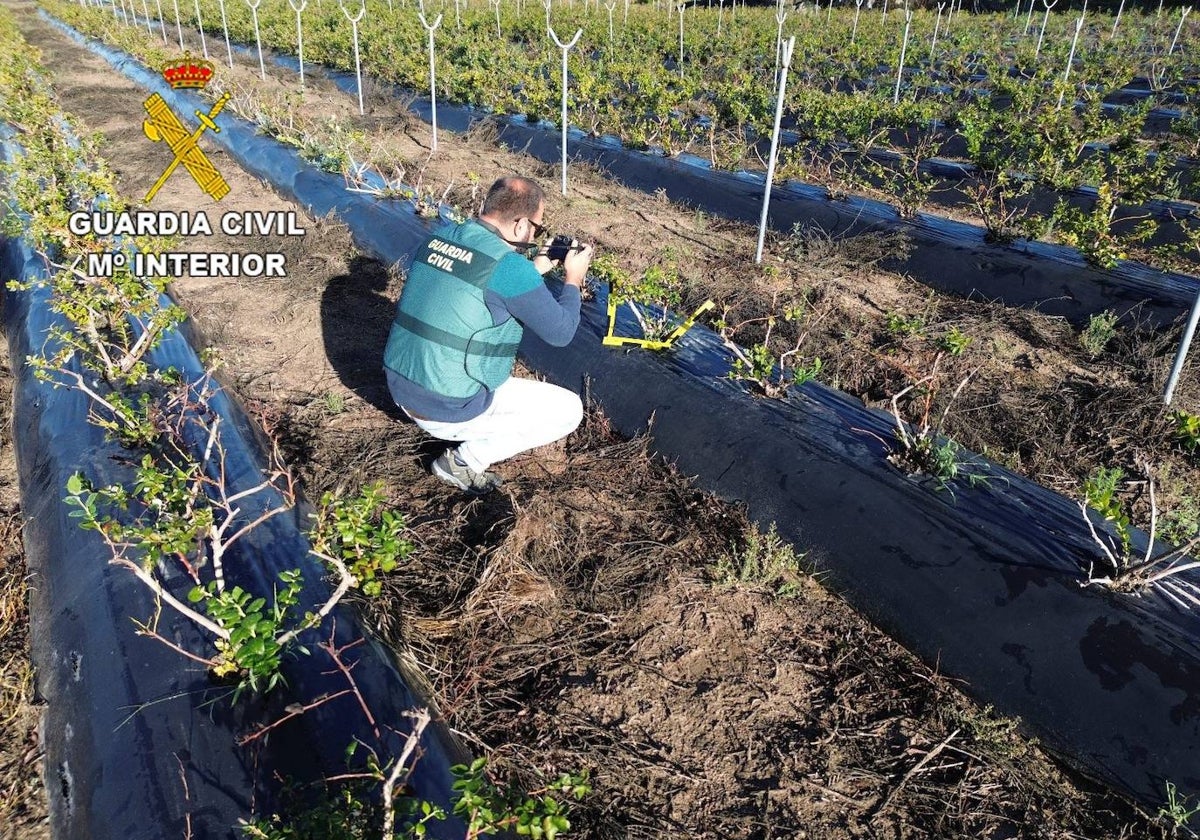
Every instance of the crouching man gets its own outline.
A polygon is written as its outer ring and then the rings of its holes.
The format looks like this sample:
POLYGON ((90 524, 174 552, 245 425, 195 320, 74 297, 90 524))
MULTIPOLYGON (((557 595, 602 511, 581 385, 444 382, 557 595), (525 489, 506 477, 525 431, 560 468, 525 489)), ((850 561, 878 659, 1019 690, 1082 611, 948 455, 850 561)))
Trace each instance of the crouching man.
POLYGON ((520 176, 497 179, 489 190, 478 218, 440 228, 414 254, 385 349, 384 366, 392 398, 418 426, 435 438, 456 443, 434 460, 431 472, 445 482, 471 494, 483 494, 500 487, 500 478, 488 468, 516 454, 567 436, 583 419, 579 396, 559 386, 510 376, 524 327, 554 347, 570 343, 579 324, 581 289, 593 254, 590 244, 568 252, 562 260, 566 283, 557 301, 541 277, 554 263, 540 250, 531 261, 526 255, 546 233, 544 192, 535 181, 520 176))

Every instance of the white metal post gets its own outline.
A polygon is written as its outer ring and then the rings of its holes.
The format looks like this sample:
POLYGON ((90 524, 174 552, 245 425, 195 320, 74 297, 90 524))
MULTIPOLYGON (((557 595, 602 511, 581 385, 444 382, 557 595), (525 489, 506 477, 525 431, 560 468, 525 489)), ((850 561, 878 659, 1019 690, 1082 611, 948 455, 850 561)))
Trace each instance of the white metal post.
POLYGON ((156 4, 158 13, 158 17, 160 25, 160 31, 165 45, 168 41, 165 31, 165 25, 162 12, 161 0, 156 0, 156 4))
POLYGON ((611 59, 614 43, 614 32, 613 17, 616 6, 616 0, 606 0, 605 7, 608 12, 608 24, 610 48, 610 57, 611 59))
POLYGON ((863 0, 855 0, 856 4, 856 10, 853 22, 850 44, 854 43, 863 0))
POLYGON ((257 9, 263 0, 254 0, 253 4, 249 0, 245 0, 246 4, 252 11, 252 17, 257 49, 258 60, 260 67, 260 78, 265 81, 265 69, 262 56, 261 43, 257 12, 257 9))
POLYGON ((795 44, 795 36, 790 36, 783 46, 782 67, 779 77, 773 135, 766 176, 762 209, 759 228, 755 262, 761 264, 774 171, 776 163, 786 89, 786 82, 795 44))
POLYGON ((1114 21, 1114 25, 1110 34, 1110 38, 1115 37, 1118 25, 1120 21, 1123 10, 1125 4, 1125 0, 1120 0, 1118 11, 1114 21))
POLYGON ((224 37, 227 49, 227 58, 229 67, 232 68, 233 64, 231 48, 228 30, 226 9, 225 6, 225 0, 219 0, 224 37))
POLYGON ((685 3, 679 2, 677 6, 679 21, 679 68, 680 76, 684 77, 684 19, 685 3))
POLYGON ((782 49, 782 30, 787 14, 780 6, 775 13, 775 18, 777 22, 777 35, 775 47, 775 67, 773 73, 773 77, 776 87, 778 86, 779 68, 782 49))
POLYGON ((562 167, 561 184, 562 195, 567 195, 567 132, 568 128, 567 113, 567 99, 568 69, 567 58, 569 50, 577 43, 582 34, 582 28, 578 29, 574 36, 569 42, 564 44, 558 37, 552 28, 548 27, 549 35, 562 51, 561 148, 561 163, 562 167))
POLYGON ((1030 0, 1030 4, 1027 16, 1026 24, 1023 32, 1023 36, 1028 34, 1029 28, 1031 24, 1035 0, 1030 0))
POLYGON ((1181 17, 1167 54, 1168 56, 1172 54, 1176 46, 1182 27, 1187 16, 1192 10, 1192 6, 1182 8, 1181 13, 1181 17))
POLYGON ((500 12, 501 0, 489 0, 489 2, 493 8, 495 13, 496 27, 497 39, 501 39, 501 21, 500 12))
POLYGON ((1164 394, 1164 404, 1170 405, 1179 378, 1200 317, 1200 292, 1198 292, 1190 313, 1189 319, 1178 349, 1164 394))
POLYGON ((894 104, 898 104, 900 90, 905 57, 910 28, 911 21, 913 13, 912 10, 905 10, 905 26, 898 66, 896 81, 893 100, 894 104))
POLYGON ((297 46, 301 87, 305 86, 301 16, 307 4, 307 0, 301 0, 298 7, 292 0, 288 0, 289 4, 294 11, 296 18, 297 46))
POLYGON ((205 58, 206 59, 210 58, 207 49, 206 42, 199 4, 199 0, 194 0, 194 5, 198 29, 202 46, 202 51, 205 58))
POLYGON ((365 14, 365 0, 360 0, 360 11, 352 17, 344 4, 343 0, 339 0, 339 5, 345 17, 352 25, 353 46, 355 65, 358 100, 361 116, 365 113, 363 102, 362 83, 358 36, 358 24, 365 14))
POLYGON ((938 4, 938 13, 935 22, 935 27, 932 39, 930 53, 930 63, 933 63, 938 33, 940 26, 941 16, 945 3, 943 2, 938 4))
POLYGON ((1047 0, 1042 0, 1045 9, 1043 21, 1041 27, 1035 52, 1035 56, 1034 60, 1036 61, 1040 54, 1040 48, 1043 42, 1044 34, 1048 21, 1048 17, 1051 9, 1057 4, 1058 0, 1054 0, 1054 2, 1047 3, 1047 0))
POLYGON ((184 44, 181 27, 178 3, 178 0, 173 0, 173 1, 178 38, 181 50, 184 50, 184 44))
MULTIPOLYGON (((144 12, 144 19, 148 34, 152 37, 153 33, 148 7, 148 0, 142 0, 144 12)), ((81 0, 81 5, 83 1, 81 0)))
MULTIPOLYGON (((1064 72, 1063 80, 1064 85, 1068 82, 1072 63, 1081 29, 1084 22, 1084 17, 1082 14, 1077 20, 1071 47, 1064 72)), ((1061 108, 1065 93, 1065 88, 1060 93, 1056 109, 1061 108)))
POLYGON ((432 25, 428 24, 423 12, 419 12, 418 17, 422 25, 428 33, 429 67, 430 71, 431 117, 432 136, 431 151, 437 152, 437 120, 434 33, 442 21, 442 14, 438 15, 432 25))

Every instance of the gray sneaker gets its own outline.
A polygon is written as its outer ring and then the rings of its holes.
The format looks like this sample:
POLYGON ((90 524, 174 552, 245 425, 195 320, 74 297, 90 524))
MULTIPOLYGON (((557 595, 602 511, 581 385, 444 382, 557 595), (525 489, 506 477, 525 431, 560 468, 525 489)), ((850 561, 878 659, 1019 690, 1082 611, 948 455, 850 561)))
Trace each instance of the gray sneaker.
POLYGON ((489 471, 478 473, 457 461, 455 448, 449 448, 432 463, 431 472, 443 481, 471 495, 482 495, 500 488, 503 482, 498 475, 489 471))

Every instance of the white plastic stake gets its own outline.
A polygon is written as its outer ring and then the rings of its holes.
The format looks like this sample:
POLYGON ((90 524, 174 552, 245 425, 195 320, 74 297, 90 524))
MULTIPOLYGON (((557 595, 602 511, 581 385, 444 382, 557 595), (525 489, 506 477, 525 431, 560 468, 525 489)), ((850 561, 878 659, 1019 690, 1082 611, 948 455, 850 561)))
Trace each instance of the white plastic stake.
POLYGON ((616 6, 616 0, 612 0, 609 2, 606 0, 605 7, 608 12, 608 24, 610 48, 610 58, 613 49, 614 41, 614 32, 613 17, 616 6))
POLYGON ((547 30, 549 30, 551 26, 550 20, 552 0, 541 0, 545 11, 545 19, 547 30))
POLYGON ((231 48, 227 23, 227 17, 225 5, 225 0, 219 0, 224 37, 227 49, 228 66, 232 68, 233 64, 231 48))
POLYGON ((630 0, 624 0, 623 23, 623 27, 627 25, 628 18, 629 4, 630 0))
POLYGON ((184 44, 181 27, 178 3, 178 0, 173 0, 175 19, 180 47, 181 50, 184 50, 184 44))
POLYGON ((831 21, 831 17, 832 11, 833 0, 829 0, 827 7, 827 23, 831 21))
MULTIPOLYGON (((1077 20, 1071 47, 1064 72, 1063 80, 1064 84, 1069 80, 1069 76, 1079 36, 1084 21, 1084 17, 1082 14, 1077 20)), ((1065 88, 1060 93, 1056 109, 1061 108, 1065 94, 1065 88)))
POLYGON ((352 32, 358 100, 361 115, 365 114, 363 100, 360 58, 358 36, 358 24, 365 14, 365 0, 360 0, 360 11, 352 17, 344 4, 343 0, 339 0, 339 5, 345 17, 352 24, 352 32))
POLYGON ((428 34, 428 42, 430 77, 431 115, 431 125, 432 131, 431 152, 437 152, 437 121, 435 65, 434 32, 442 21, 442 14, 438 15, 432 25, 428 24, 423 12, 418 12, 418 18, 428 34))
POLYGON ((716 36, 720 37, 722 28, 724 4, 724 0, 719 0, 718 22, 717 25, 716 36))
POLYGON ((1023 36, 1028 34, 1029 28, 1031 24, 1035 0, 1030 0, 1030 4, 1027 16, 1026 24, 1023 32, 1023 36))
POLYGON ((489 0, 490 5, 493 7, 495 14, 497 39, 501 39, 501 19, 500 12, 501 0, 489 0))
POLYGON ((930 53, 930 63, 933 62, 937 39, 940 26, 941 16, 945 3, 943 2, 938 4, 938 13, 935 22, 935 28, 932 39, 930 53))
POLYGON ((850 44, 853 44, 855 40, 857 28, 861 11, 863 0, 855 0, 856 4, 856 10, 853 22, 850 44))
POLYGON ((206 41, 199 5, 199 0, 194 0, 194 6, 196 15, 197 25, 202 45, 202 52, 206 60, 210 57, 207 51, 206 41))
POLYGON ((886 21, 886 17, 888 8, 888 0, 884 0, 881 19, 882 21, 886 21))
POLYGON ((1057 4, 1058 0, 1053 0, 1055 1, 1047 4, 1047 0, 1042 0, 1045 10, 1043 21, 1039 34, 1034 60, 1036 61, 1040 53, 1040 48, 1043 42, 1044 34, 1048 21, 1050 10, 1053 6, 1057 4))
POLYGON ((1190 313, 1189 320, 1187 324, 1178 349, 1164 394, 1164 404, 1170 405, 1177 384, 1200 317, 1200 292, 1198 292, 1190 313))
POLYGON ((1192 6, 1182 8, 1180 21, 1175 32, 1172 42, 1167 54, 1168 56, 1172 54, 1176 46, 1182 27, 1187 16, 1192 10, 1192 6))
POLYGON ((894 104, 898 104, 900 90, 907 45, 910 30, 910 26, 913 13, 912 10, 905 10, 905 28, 902 43, 902 47, 899 58, 897 74, 893 100, 894 104))
POLYGON ((257 9, 263 0, 254 0, 253 4, 249 0, 245 0, 247 6, 251 9, 257 49, 258 60, 260 67, 260 78, 265 81, 265 69, 262 56, 261 43, 257 12, 257 9))
POLYGON ((307 0, 301 0, 298 7, 292 0, 288 0, 289 4, 294 11, 296 16, 297 46, 300 80, 301 87, 305 86, 302 33, 301 20, 301 14, 307 6, 307 0))
POLYGON ((165 31, 165 26, 162 13, 161 0, 156 0, 156 4, 158 13, 158 17, 160 24, 160 31, 165 45, 167 42, 167 37, 165 31))
POLYGON ((578 41, 582 34, 582 28, 578 29, 574 36, 569 42, 564 44, 558 37, 552 28, 548 27, 549 34, 562 53, 561 146, 561 160, 562 168, 561 185, 562 195, 567 195, 567 132, 568 128, 567 115, 567 95, 568 73, 567 57, 569 51, 578 41))
POLYGON ((765 238, 765 234, 774 172, 776 164, 781 127, 782 114, 785 100, 786 83, 795 45, 795 38, 793 34, 783 46, 782 67, 779 77, 773 135, 766 176, 763 203, 759 228, 755 262, 761 264, 765 238))

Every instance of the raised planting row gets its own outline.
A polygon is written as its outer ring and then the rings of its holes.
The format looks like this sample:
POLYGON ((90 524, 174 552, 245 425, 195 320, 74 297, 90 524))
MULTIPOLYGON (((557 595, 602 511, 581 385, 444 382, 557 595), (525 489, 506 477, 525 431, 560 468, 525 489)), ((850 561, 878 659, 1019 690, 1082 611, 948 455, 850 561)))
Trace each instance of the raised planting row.
MULTIPOLYGON (((587 324, 567 353, 551 353, 531 340, 525 345, 526 360, 558 381, 590 392, 624 432, 638 431, 655 414, 649 433, 658 451, 726 497, 744 500, 759 521, 772 521, 800 546, 817 548, 830 577, 850 600, 911 646, 1008 712, 1017 713, 1049 743, 1112 785, 1157 803, 1167 779, 1174 785, 1200 784, 1190 750, 1200 724, 1200 626, 1194 610, 1197 576, 1167 555, 1154 554, 1148 567, 1140 561, 1145 535, 1082 516, 1077 505, 981 459, 969 459, 976 480, 948 477, 940 483, 914 480, 889 464, 887 438, 894 434, 915 449, 942 446, 930 428, 909 428, 812 382, 781 400, 759 400, 728 380, 730 358, 719 336, 691 331, 677 350, 663 356, 614 353, 599 343, 604 317, 600 300, 588 307, 587 324), (1142 594, 1119 594, 1103 580, 1123 573, 1124 586, 1142 594)), ((307 171, 294 152, 273 147, 236 123, 221 133, 223 143, 241 162, 322 213, 335 209, 368 248, 389 264, 402 258, 426 230, 410 210, 345 191, 339 180, 307 171)), ((153 74, 94 44, 125 71, 151 86, 153 74)), ((176 108, 189 111, 195 102, 180 98, 176 108)))
MULTIPOLYGON (((1171 26, 1153 16, 1129 15, 1114 37, 1109 20, 1096 16, 1081 33, 1067 82, 1062 80, 1070 38, 1055 30, 1029 72, 1010 73, 1014 60, 1024 67, 1036 39, 1008 16, 957 15, 930 51, 913 42, 902 74, 896 73, 904 15, 864 14, 856 26, 852 9, 840 9, 829 15, 795 15, 781 25, 769 10, 741 10, 717 32, 721 9, 688 8, 682 18, 637 5, 614 17, 611 38, 604 10, 457 4, 433 33, 438 98, 539 119, 558 120, 558 49, 547 33, 548 24, 565 40, 578 28, 583 34, 567 55, 570 74, 567 121, 589 134, 617 136, 629 147, 695 152, 720 168, 758 167, 772 129, 780 34, 798 37, 783 121, 801 141, 783 156, 778 176, 816 180, 837 193, 868 189, 896 204, 906 214, 935 201, 937 182, 923 163, 945 156, 975 166, 979 181, 970 185, 971 206, 997 238, 1053 238, 1076 245, 1095 263, 1108 266, 1131 252, 1158 265, 1186 265, 1195 260, 1198 226, 1185 207, 1166 216, 1144 209, 1154 200, 1181 196, 1195 200, 1194 174, 1175 162, 1196 156, 1196 112, 1171 91, 1172 123, 1142 133, 1154 99, 1120 109, 1103 101, 1119 80, 1152 72, 1191 102, 1193 22, 1185 19, 1173 51, 1171 26), (849 80, 879 73, 881 83, 860 88, 849 80), (886 166, 865 153, 881 150, 896 155, 886 166), (1094 191, 1084 205, 1070 197, 1082 187, 1094 191), (990 81, 990 90, 979 91, 981 69, 990 81), (1044 191, 1050 200, 1030 201, 1031 194, 1044 191), (1151 58, 1141 52, 1149 40, 1155 44, 1151 58)), ((362 70, 377 78, 427 92, 430 84, 429 34, 413 8, 372 5, 356 23, 333 4, 297 12, 283 3, 221 6, 212 1, 180 12, 184 24, 205 24, 208 39, 188 38, 188 47, 225 60, 225 38, 304 55, 305 59, 353 70, 357 35, 362 70)), ((169 8, 165 20, 140 24, 166 41, 184 40, 169 8)), ((938 15, 917 11, 909 28, 931 41, 938 15)), ((93 13, 137 26, 138 18, 112 9, 93 13)))

